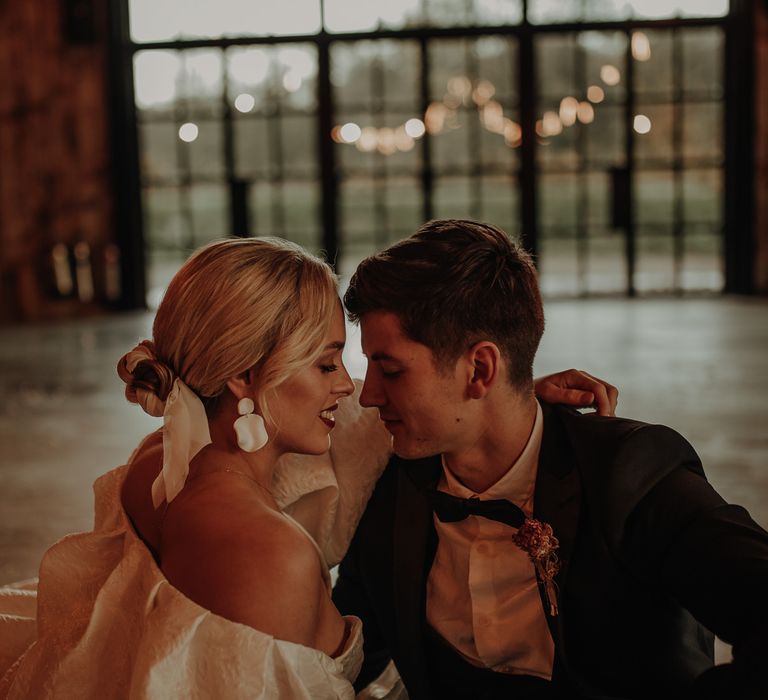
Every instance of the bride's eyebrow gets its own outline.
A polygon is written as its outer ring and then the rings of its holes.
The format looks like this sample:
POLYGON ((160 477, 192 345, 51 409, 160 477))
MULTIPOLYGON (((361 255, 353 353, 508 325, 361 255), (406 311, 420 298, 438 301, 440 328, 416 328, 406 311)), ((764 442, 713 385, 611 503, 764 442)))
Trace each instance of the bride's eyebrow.
POLYGON ((335 341, 325 346, 324 350, 343 350, 346 344, 342 341, 335 341))

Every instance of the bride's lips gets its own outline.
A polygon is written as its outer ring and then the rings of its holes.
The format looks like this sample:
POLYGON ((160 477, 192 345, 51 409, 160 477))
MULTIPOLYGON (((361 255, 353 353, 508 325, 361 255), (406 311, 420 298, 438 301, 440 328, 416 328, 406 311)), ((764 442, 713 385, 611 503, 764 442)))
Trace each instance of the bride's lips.
POLYGON ((333 429, 335 426, 335 417, 332 412, 338 408, 338 404, 322 410, 319 417, 329 428, 333 429))

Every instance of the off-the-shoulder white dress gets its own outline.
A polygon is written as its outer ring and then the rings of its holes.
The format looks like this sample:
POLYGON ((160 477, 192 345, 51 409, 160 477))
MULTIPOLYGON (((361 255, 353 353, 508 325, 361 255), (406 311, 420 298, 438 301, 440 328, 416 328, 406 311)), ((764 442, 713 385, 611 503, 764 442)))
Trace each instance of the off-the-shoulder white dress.
MULTIPOLYGON (((92 532, 69 535, 51 547, 42 559, 38 582, 0 588, 0 698, 291 698, 311 700, 355 697, 352 685, 362 662, 362 629, 358 618, 350 618, 351 633, 343 653, 334 659, 315 649, 277 639, 255 629, 218 616, 191 601, 166 580, 146 546, 136 534, 121 506, 120 490, 130 463, 101 476, 95 483, 95 524, 92 532)), ((366 503, 389 454, 389 438, 372 413, 359 408, 355 397, 341 403, 330 453, 321 457, 287 456, 277 468, 273 487, 279 503, 314 539, 330 567, 342 558, 366 503)))

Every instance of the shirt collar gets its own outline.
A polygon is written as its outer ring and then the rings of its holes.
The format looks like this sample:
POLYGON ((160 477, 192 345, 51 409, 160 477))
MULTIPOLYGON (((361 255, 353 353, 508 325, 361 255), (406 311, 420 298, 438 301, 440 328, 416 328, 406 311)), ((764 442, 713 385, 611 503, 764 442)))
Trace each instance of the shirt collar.
POLYGON ((531 433, 521 454, 500 479, 483 492, 476 494, 461 483, 446 466, 443 458, 442 463, 443 471, 438 488, 459 497, 466 498, 473 496, 479 496, 482 500, 499 499, 505 499, 520 505, 530 515, 535 484, 543 430, 543 416, 541 407, 537 400, 537 410, 531 433))

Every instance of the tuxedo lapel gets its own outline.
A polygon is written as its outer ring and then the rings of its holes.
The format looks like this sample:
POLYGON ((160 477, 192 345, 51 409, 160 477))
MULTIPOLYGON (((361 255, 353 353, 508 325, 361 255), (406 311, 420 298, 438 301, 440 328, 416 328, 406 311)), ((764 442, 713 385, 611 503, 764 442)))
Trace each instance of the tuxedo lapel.
POLYGON ((431 507, 425 496, 425 491, 436 486, 442 465, 439 456, 411 462, 401 462, 398 476, 394 539, 394 603, 397 643, 400 658, 396 661, 401 673, 407 680, 408 686, 427 683, 426 664, 424 653, 424 626, 426 611, 426 581, 435 554, 437 541, 431 507))
MULTIPOLYGON (((534 498, 534 517, 551 525, 555 536, 559 542, 558 556, 560 564, 555 581, 557 587, 559 614, 554 617, 547 614, 547 619, 561 662, 565 662, 564 651, 564 641, 562 632, 564 617, 567 613, 562 604, 564 591, 567 584, 567 577, 578 526, 581 497, 580 481, 575 467, 573 454, 556 408, 547 404, 542 404, 544 419, 544 424, 534 498)), ((544 607, 548 611, 549 607, 543 587, 539 586, 544 607)))

